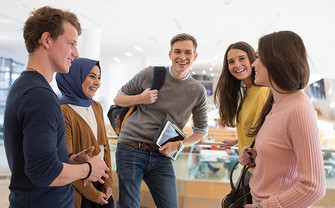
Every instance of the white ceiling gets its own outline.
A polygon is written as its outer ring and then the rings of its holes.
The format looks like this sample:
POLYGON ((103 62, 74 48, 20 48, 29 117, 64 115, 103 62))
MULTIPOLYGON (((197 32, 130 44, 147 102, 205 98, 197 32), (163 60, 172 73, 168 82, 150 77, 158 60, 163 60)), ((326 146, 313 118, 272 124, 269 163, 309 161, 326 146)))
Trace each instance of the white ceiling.
POLYGON ((34 9, 47 5, 69 10, 77 14, 84 29, 89 30, 99 30, 101 34, 100 57, 101 62, 114 62, 114 56, 121 60, 120 64, 132 62, 153 63, 168 64, 169 41, 175 35, 182 32, 186 32, 195 36, 198 41, 198 51, 199 57, 194 66, 194 71, 210 73, 209 68, 213 66, 216 76, 220 73, 224 53, 228 45, 241 40, 249 43, 256 49, 258 40, 262 35, 279 30, 293 30, 303 38, 311 60, 311 69, 313 74, 319 77, 335 78, 335 72, 332 60, 335 56, 335 0, 329 0, 209 0, 205 1, 199 0, 89 0, 0 0, 0 53, 19 61, 25 63, 27 59, 27 53, 25 49, 22 34, 23 25, 30 12, 34 9), (134 49, 135 44, 144 50, 140 52, 134 49), (134 55, 131 58, 125 55, 125 51, 134 55))

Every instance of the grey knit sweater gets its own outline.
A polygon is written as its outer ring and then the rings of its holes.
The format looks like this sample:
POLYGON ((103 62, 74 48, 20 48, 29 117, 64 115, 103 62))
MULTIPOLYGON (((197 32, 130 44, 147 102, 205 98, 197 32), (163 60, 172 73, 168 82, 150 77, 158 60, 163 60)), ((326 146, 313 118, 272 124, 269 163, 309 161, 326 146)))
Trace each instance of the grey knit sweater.
MULTIPOLYGON (((179 80, 174 78, 171 73, 167 70, 165 81, 163 86, 158 93, 158 98, 156 102, 152 104, 141 104, 137 105, 137 110, 127 119, 122 128, 119 137, 119 141, 126 142, 139 141, 154 144, 153 138, 165 117, 167 112, 176 122, 180 128, 183 128, 192 114, 193 121, 194 125, 193 130, 194 133, 199 132, 207 135, 207 101, 205 88, 201 83, 191 77, 183 80, 179 80)), ((121 88, 121 92, 130 95, 134 95, 139 94, 147 88, 151 87, 153 76, 153 67, 148 67, 141 71, 125 85, 121 88)))

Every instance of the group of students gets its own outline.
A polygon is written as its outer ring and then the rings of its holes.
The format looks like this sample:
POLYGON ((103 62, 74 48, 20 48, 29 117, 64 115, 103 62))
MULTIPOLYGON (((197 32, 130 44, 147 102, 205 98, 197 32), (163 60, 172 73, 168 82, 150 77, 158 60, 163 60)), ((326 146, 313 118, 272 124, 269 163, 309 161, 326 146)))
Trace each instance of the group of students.
MULTIPOLYGON (((34 11, 25 23, 24 36, 29 56, 27 68, 13 84, 7 99, 4 124, 4 141, 9 166, 12 173, 9 199, 11 207, 113 207, 111 167, 111 158, 101 105, 92 99, 100 85, 101 68, 98 61, 79 57, 76 46, 78 37, 81 33, 81 27, 75 14, 50 7, 43 7, 34 11), (62 94, 60 100, 49 85, 56 72, 57 84, 62 94)), ((249 174, 253 203, 244 207, 292 207, 296 208, 309 206, 325 195, 325 179, 315 111, 309 99, 302 91, 308 83, 309 73, 306 49, 300 37, 292 31, 280 31, 263 36, 259 41, 257 53, 248 43, 238 42, 230 45, 225 53, 222 71, 213 97, 219 109, 222 124, 226 126, 237 127, 238 140, 225 140, 225 145, 229 147, 238 143, 240 152, 239 160, 241 164, 255 168, 249 174), (255 150, 249 147, 255 138, 255 150)), ((205 88, 197 81, 190 76, 189 69, 198 56, 196 39, 191 35, 183 33, 172 37, 169 55, 172 65, 167 70, 164 84, 160 91, 150 89, 154 71, 152 66, 142 70, 121 88, 114 100, 115 104, 126 107, 137 104, 137 110, 126 120, 119 135, 116 153, 117 172, 119 184, 119 208, 131 208, 140 207, 140 188, 142 180, 146 182, 157 207, 178 208, 178 198, 176 180, 171 157, 177 150, 182 150, 184 146, 191 146, 204 139, 208 132, 207 125, 207 101, 205 88), (184 127, 191 115, 193 120, 193 133, 182 141, 170 142, 158 148, 154 143, 153 138, 166 114, 170 115, 180 127, 184 127)))

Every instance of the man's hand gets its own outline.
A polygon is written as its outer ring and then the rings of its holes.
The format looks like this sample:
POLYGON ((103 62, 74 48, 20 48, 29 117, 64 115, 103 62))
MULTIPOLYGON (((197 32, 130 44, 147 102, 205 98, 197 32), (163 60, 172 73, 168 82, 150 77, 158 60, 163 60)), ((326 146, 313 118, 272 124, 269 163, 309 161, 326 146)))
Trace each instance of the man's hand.
POLYGON ((94 150, 94 146, 92 146, 88 148, 87 149, 82 151, 77 154, 70 157, 69 159, 69 163, 72 164, 81 164, 88 160, 91 157, 87 156, 94 150))
POLYGON ((92 170, 90 175, 88 179, 89 181, 93 181, 93 182, 97 181, 103 184, 104 182, 104 180, 102 178, 102 177, 107 178, 109 178, 109 175, 105 173, 108 172, 110 170, 107 166, 105 162, 102 159, 100 155, 98 155, 89 159, 88 161, 91 165, 92 166, 92 170))
POLYGON ((144 90, 140 95, 140 103, 143 104, 151 104, 155 102, 158 98, 158 90, 154 89, 156 90, 150 90, 150 88, 148 88, 144 90))
POLYGON ((170 157, 177 151, 180 144, 177 140, 176 142, 169 142, 165 144, 159 148, 159 152, 167 157, 170 157))

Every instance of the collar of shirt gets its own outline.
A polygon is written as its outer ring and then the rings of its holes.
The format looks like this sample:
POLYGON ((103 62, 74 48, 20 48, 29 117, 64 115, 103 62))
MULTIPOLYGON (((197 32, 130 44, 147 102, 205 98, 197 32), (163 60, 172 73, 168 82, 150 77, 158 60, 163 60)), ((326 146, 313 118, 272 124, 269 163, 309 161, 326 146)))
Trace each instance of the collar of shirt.
MULTIPOLYGON (((172 72, 172 67, 170 66, 167 68, 169 69, 169 73, 170 73, 172 77, 176 79, 173 73, 172 72)), ((187 78, 191 75, 190 74, 189 72, 186 77, 180 80, 182 80, 183 81, 187 79, 189 79, 187 78)))

